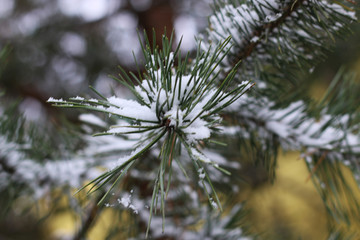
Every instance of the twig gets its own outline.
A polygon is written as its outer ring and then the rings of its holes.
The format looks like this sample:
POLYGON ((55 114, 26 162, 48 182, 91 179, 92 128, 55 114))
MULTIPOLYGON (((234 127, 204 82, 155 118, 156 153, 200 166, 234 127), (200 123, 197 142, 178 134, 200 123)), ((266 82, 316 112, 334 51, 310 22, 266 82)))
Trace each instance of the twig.
POLYGON ((307 183, 314 174, 321 164, 325 159, 328 153, 326 150, 325 152, 323 152, 319 160, 311 171, 311 172, 306 180, 307 183))
POLYGON ((89 211, 88 212, 86 217, 82 223, 81 229, 80 229, 74 237, 73 240, 80 240, 84 239, 85 235, 88 231, 95 221, 97 217, 103 208, 102 204, 100 207, 97 203, 102 199, 103 194, 100 194, 100 195, 96 200, 92 202, 92 205, 89 211))

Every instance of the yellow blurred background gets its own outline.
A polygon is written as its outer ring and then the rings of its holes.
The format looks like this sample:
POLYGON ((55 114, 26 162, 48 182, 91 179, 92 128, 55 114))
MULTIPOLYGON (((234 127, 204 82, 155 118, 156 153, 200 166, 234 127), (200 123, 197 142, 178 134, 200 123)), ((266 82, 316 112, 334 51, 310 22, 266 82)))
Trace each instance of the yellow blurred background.
MULTIPOLYGON (((309 240, 324 240, 328 238, 329 228, 334 227, 344 230, 349 236, 352 235, 356 239, 360 239, 360 218, 355 219, 351 219, 351 224, 339 223, 329 220, 323 202, 309 177, 309 173, 305 164, 298 152, 290 152, 288 153, 280 154, 278 163, 277 176, 274 184, 266 183, 253 189, 243 189, 243 192, 239 199, 247 201, 246 207, 249 211, 246 220, 250 232, 261 233, 262 239, 281 239, 296 240, 300 239, 309 240)), ((81 218, 66 207, 69 203, 69 199, 63 197, 58 203, 56 207, 64 209, 63 211, 57 211, 46 220, 45 229, 55 239, 73 236, 79 228, 81 224, 81 218)), ((89 240, 97 240, 104 239, 110 230, 114 225, 124 223, 129 220, 130 211, 124 213, 120 217, 118 212, 106 207, 95 220, 93 225, 87 236, 89 240)), ((360 192, 349 170, 343 166, 343 171, 354 191, 353 192, 357 199, 360 200, 360 192)), ((41 206, 44 210, 39 212, 45 213, 54 206, 50 206, 44 202, 41 206)), ((125 239, 127 237, 115 234, 113 239, 125 239)))

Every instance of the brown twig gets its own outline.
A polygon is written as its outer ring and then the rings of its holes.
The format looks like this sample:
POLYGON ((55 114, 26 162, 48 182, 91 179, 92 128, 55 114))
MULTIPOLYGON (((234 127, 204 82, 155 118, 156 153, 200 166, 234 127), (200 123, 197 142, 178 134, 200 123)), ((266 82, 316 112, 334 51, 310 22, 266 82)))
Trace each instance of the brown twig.
POLYGON ((99 206, 97 203, 102 199, 103 195, 101 193, 100 196, 93 202, 90 204, 92 205, 87 213, 87 214, 83 221, 82 222, 82 226, 74 237, 73 240, 81 240, 85 239, 85 236, 86 234, 95 222, 96 219, 100 212, 103 208, 103 206, 99 206))
POLYGON ((326 150, 325 152, 323 152, 319 160, 316 164, 311 171, 311 172, 306 180, 307 183, 314 174, 321 164, 325 159, 328 153, 326 150))

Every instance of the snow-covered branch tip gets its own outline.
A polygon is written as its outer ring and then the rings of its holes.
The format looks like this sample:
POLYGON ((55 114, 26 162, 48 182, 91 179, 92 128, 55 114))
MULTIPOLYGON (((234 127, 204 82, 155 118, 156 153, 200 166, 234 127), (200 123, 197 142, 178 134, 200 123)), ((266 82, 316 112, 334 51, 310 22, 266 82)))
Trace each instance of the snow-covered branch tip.
MULTIPOLYGON (((182 61, 179 45, 173 53, 171 49, 171 41, 164 36, 162 49, 151 49, 149 41, 142 47, 145 60, 145 73, 138 76, 132 73, 128 74, 120 67, 121 74, 115 79, 124 85, 134 94, 135 100, 123 99, 115 96, 99 99, 87 99, 80 97, 71 98, 67 101, 51 98, 47 101, 58 107, 67 107, 80 108, 109 114, 125 120, 119 125, 111 126, 108 131, 97 135, 127 135, 131 134, 137 136, 137 142, 136 147, 130 155, 119 159, 117 165, 100 176, 87 185, 91 185, 91 192, 100 188, 106 183, 114 181, 112 186, 100 203, 102 203, 115 184, 121 180, 126 173, 143 154, 153 148, 158 147, 160 164, 155 183, 153 195, 152 212, 155 204, 154 200, 160 192, 161 198, 161 208, 164 213, 164 197, 169 188, 165 188, 165 174, 171 170, 171 164, 174 159, 181 169, 184 169, 179 159, 181 148, 186 149, 197 173, 204 188, 212 206, 221 206, 218 198, 203 164, 209 164, 226 173, 218 164, 205 156, 201 151, 201 146, 210 138, 212 133, 219 130, 222 119, 219 113, 239 98, 253 85, 248 80, 236 85, 231 84, 237 70, 236 66, 220 83, 218 79, 218 66, 224 55, 222 55, 230 40, 230 37, 217 46, 215 51, 202 52, 199 46, 195 60, 191 60, 186 57, 182 61), (209 185, 212 191, 207 190, 209 185), (211 199, 216 199, 217 204, 211 199)), ((166 184, 170 186, 171 179, 170 174, 166 184)))
POLYGON ((357 20, 353 4, 347 7, 345 1, 311 0, 283 0, 257 1, 215 1, 215 9, 213 14, 209 19, 210 26, 207 30, 206 37, 207 41, 203 41, 203 48, 208 49, 209 45, 223 41, 229 35, 233 36, 231 42, 234 45, 227 55, 222 64, 224 68, 230 68, 236 64, 241 59, 243 67, 253 72, 257 64, 283 65, 292 62, 296 63, 298 68, 300 62, 309 68, 311 67, 304 63, 319 61, 323 56, 323 52, 325 51, 319 43, 325 43, 329 47, 334 41, 327 41, 330 39, 334 40, 334 36, 338 35, 342 36, 347 32, 347 28, 350 23, 357 20))

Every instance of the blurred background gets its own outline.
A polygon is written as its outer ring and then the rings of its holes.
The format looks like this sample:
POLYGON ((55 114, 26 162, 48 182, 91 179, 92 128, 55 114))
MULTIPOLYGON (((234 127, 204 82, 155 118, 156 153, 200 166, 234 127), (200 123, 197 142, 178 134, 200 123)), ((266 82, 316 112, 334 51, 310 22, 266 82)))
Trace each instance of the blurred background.
MULTIPOLYGON (((6 59, 6 66, 0 80, 0 92, 4 92, 0 110, 14 102, 18 103, 17 111, 24 114, 27 120, 45 129, 60 125, 59 117, 64 117, 76 122, 78 117, 74 111, 55 109, 45 102, 49 97, 62 98, 73 96, 86 96, 90 94, 89 85, 93 86, 106 97, 114 91, 119 91, 119 95, 123 94, 115 81, 107 76, 118 74, 118 64, 129 70, 135 70, 134 56, 141 60, 141 48, 138 40, 144 30, 150 35, 155 28, 159 41, 165 27, 169 35, 174 29, 176 42, 183 38, 181 47, 183 52, 195 50, 196 44, 195 39, 208 25, 207 17, 212 13, 211 6, 212 0, 46 0, 0 0, 0 51, 7 46, 11 50, 6 59)), ((304 239, 325 239, 330 224, 326 218, 326 213, 321 201, 310 181, 306 181, 308 173, 304 163, 298 159, 298 153, 288 153, 280 157, 277 179, 273 186, 265 181, 255 184, 250 184, 245 188, 242 196, 238 196, 239 201, 248 200, 251 209, 248 220, 254 231, 267 232, 275 239, 296 239, 300 236, 304 239)), ((0 239, 28 239, 29 234, 38 234, 39 239, 44 235, 44 239, 64 239, 76 230, 80 217, 67 209, 70 200, 55 192, 58 199, 53 206, 39 202, 37 214, 28 215, 30 219, 35 218, 36 222, 23 217, 20 221, 15 208, 11 210, 12 214, 8 214, 0 219, 0 239), (41 222, 40 218, 47 214, 51 215, 41 222), (34 224, 40 220, 41 224, 34 224)), ((307 82, 312 86, 309 95, 316 99, 320 99, 327 86, 340 67, 344 65, 349 69, 360 72, 360 26, 353 25, 354 34, 338 41, 336 48, 329 54, 329 58, 317 67, 307 82)), ((105 233, 113 223, 111 210, 105 210, 97 220, 88 239, 104 239, 105 233)), ((257 179, 262 179, 259 172, 252 176, 257 179)), ((354 184, 354 191, 357 195, 357 188, 354 184)))
POLYGON ((67 0, 0 0, 0 49, 9 44, 12 51, 7 61, 7 66, 1 80, 1 88, 6 89, 8 96, 17 97, 22 99, 20 107, 29 120, 33 120, 45 122, 48 105, 44 102, 51 96, 56 97, 64 97, 81 94, 88 94, 90 84, 106 95, 114 83, 107 75, 112 74, 116 76, 118 64, 130 70, 135 70, 134 56, 141 58, 141 51, 137 33, 145 31, 151 35, 154 28, 159 37, 167 28, 169 35, 174 28, 177 41, 183 36, 182 47, 184 51, 194 50, 195 44, 194 37, 207 26, 207 17, 211 12, 209 1, 199 1, 187 0, 183 1, 147 0, 81 0, 77 1, 67 0))

